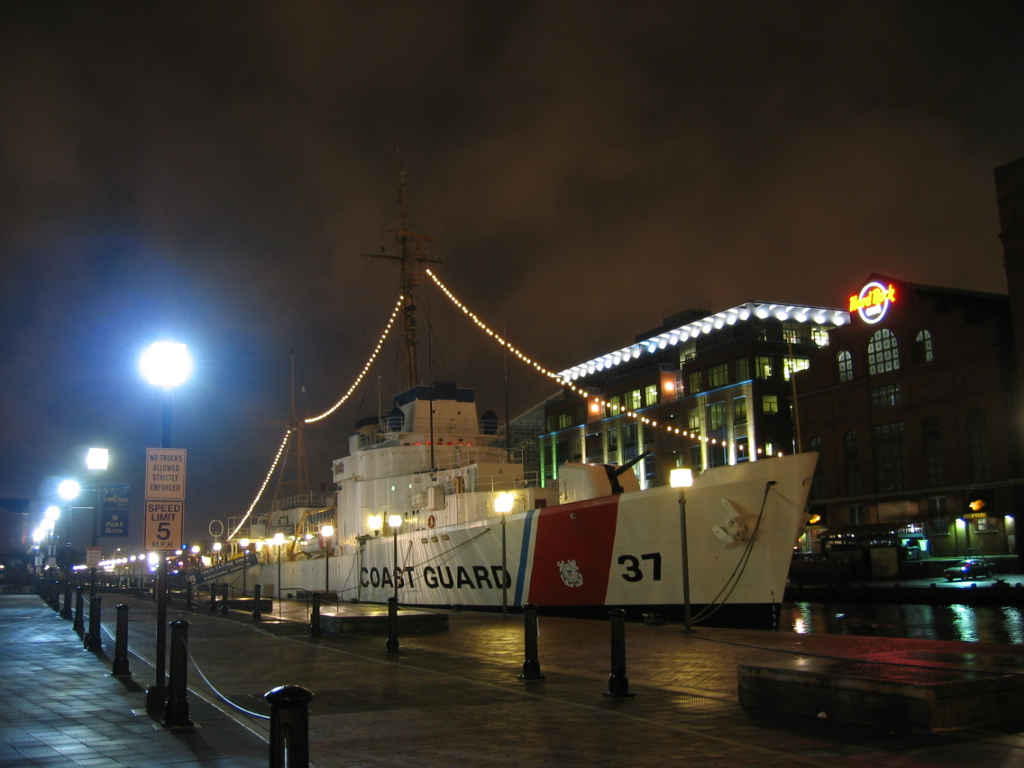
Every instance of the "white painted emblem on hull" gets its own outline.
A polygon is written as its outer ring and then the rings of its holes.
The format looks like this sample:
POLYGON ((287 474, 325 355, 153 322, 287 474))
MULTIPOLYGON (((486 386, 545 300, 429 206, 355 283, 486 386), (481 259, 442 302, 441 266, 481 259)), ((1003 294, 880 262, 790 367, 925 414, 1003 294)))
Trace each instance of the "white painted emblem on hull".
POLYGON ((564 584, 569 587, 581 587, 583 583, 582 575, 578 568, 575 560, 568 560, 564 561, 558 561, 557 565, 559 567, 561 578, 564 584))
POLYGON ((740 507, 726 498, 721 498, 722 504, 729 514, 729 518, 723 527, 713 526, 712 530, 717 538, 726 543, 726 548, 730 548, 742 546, 751 539, 757 522, 757 516, 747 512, 740 507))

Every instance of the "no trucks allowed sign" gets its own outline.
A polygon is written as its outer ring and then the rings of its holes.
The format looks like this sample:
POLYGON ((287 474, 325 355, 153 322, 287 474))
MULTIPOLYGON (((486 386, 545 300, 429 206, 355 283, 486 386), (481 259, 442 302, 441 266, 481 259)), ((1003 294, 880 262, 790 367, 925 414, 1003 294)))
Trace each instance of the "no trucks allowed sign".
POLYGON ((145 549, 149 551, 174 551, 181 548, 184 539, 183 532, 186 462, 186 450, 178 448, 148 448, 147 461, 145 501, 145 549))

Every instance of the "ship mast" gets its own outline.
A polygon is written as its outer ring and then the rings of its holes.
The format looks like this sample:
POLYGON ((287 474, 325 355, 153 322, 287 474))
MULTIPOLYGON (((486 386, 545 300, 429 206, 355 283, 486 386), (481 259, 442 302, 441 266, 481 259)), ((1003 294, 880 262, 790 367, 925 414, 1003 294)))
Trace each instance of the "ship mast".
POLYGON ((310 493, 304 443, 304 419, 299 416, 296 406, 295 379, 295 351, 290 349, 291 363, 291 387, 290 412, 288 427, 293 436, 288 442, 287 451, 282 461, 273 498, 272 509, 283 509, 290 497, 307 497, 310 493), (295 463, 295 471, 294 480, 284 480, 289 459, 293 459, 295 463))
POLYGON ((416 271, 415 266, 421 263, 442 263, 427 254, 427 243, 437 242, 435 237, 413 232, 409 229, 408 215, 405 197, 405 174, 403 169, 400 173, 398 201, 401 206, 402 227, 393 232, 400 250, 400 255, 381 253, 367 253, 366 256, 388 259, 399 262, 400 270, 401 289, 403 300, 403 340, 405 352, 405 364, 406 388, 412 388, 418 384, 418 375, 416 350, 417 340, 416 307, 414 294, 415 290, 422 282, 423 277, 422 272, 416 271))

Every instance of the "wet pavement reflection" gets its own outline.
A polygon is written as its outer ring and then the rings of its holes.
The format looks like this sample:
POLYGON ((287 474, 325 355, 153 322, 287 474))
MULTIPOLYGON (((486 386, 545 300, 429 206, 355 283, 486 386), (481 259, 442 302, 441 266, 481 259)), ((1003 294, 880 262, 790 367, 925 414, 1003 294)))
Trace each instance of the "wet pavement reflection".
POLYGON ((1015 644, 1024 642, 1024 613, 1020 608, 1009 606, 999 607, 956 605, 888 604, 827 604, 798 602, 785 605, 780 618, 780 630, 804 634, 823 634, 975 642, 1015 644))

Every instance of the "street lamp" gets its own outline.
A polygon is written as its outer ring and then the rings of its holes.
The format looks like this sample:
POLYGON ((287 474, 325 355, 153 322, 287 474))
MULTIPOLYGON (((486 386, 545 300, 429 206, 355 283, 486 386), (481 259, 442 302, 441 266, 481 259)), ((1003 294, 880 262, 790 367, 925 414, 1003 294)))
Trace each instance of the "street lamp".
POLYGON ((321 535, 323 536, 325 549, 325 599, 329 588, 329 576, 330 567, 329 565, 331 549, 331 544, 330 540, 334 533, 334 526, 327 524, 321 528, 321 535))
POLYGON ((49 568, 56 565, 56 554, 54 550, 53 532, 55 528, 56 522, 59 518, 61 513, 59 507, 50 505, 44 512, 44 518, 40 527, 46 532, 47 538, 47 551, 46 564, 45 568, 49 568))
MULTIPOLYGON (((96 475, 108 468, 109 452, 107 448, 90 447, 87 452, 86 459, 86 468, 96 475)), ((98 519, 102 496, 100 487, 98 482, 94 482, 94 501, 91 531, 91 547, 95 548, 97 544, 98 528, 98 519)), ((90 567, 90 599, 95 596, 96 573, 95 564, 90 567)))
POLYGON ((494 507, 495 512, 501 515, 502 555, 501 565, 502 575, 502 617, 507 619, 508 611, 507 591, 509 580, 507 569, 506 524, 507 515, 512 511, 516 496, 510 492, 502 492, 495 498, 494 507))
POLYGON ((64 604, 61 611, 61 617, 65 619, 72 619, 71 598, 71 547, 73 508, 70 503, 78 496, 81 487, 76 481, 68 479, 61 482, 58 487, 58 493, 67 503, 66 540, 64 548, 64 604))
POLYGON ((276 590, 278 597, 279 616, 283 616, 282 612, 283 608, 281 598, 282 594, 281 585, 281 565, 282 547, 286 538, 283 533, 279 532, 274 535, 272 541, 277 547, 277 579, 276 590))
POLYGON ((398 546, 397 537, 398 531, 403 521, 402 516, 397 514, 392 514, 388 516, 388 525, 392 528, 393 538, 393 570, 392 575, 394 595, 397 604, 398 596, 398 546))
POLYGON ((690 575, 688 565, 688 550, 685 488, 693 486, 693 478, 692 471, 688 468, 673 468, 670 473, 670 486, 679 489, 680 539, 684 613, 684 627, 687 634, 691 633, 690 575))
MULTIPOLYGON (((191 357, 185 344, 171 341, 160 341, 152 344, 143 351, 139 364, 140 372, 149 383, 164 390, 161 432, 161 448, 171 448, 171 391, 186 381, 192 369, 191 357)), ((161 553, 158 563, 157 582, 156 675, 154 684, 147 692, 147 712, 158 712, 165 706, 167 699, 166 670, 167 579, 166 553, 161 553)))

